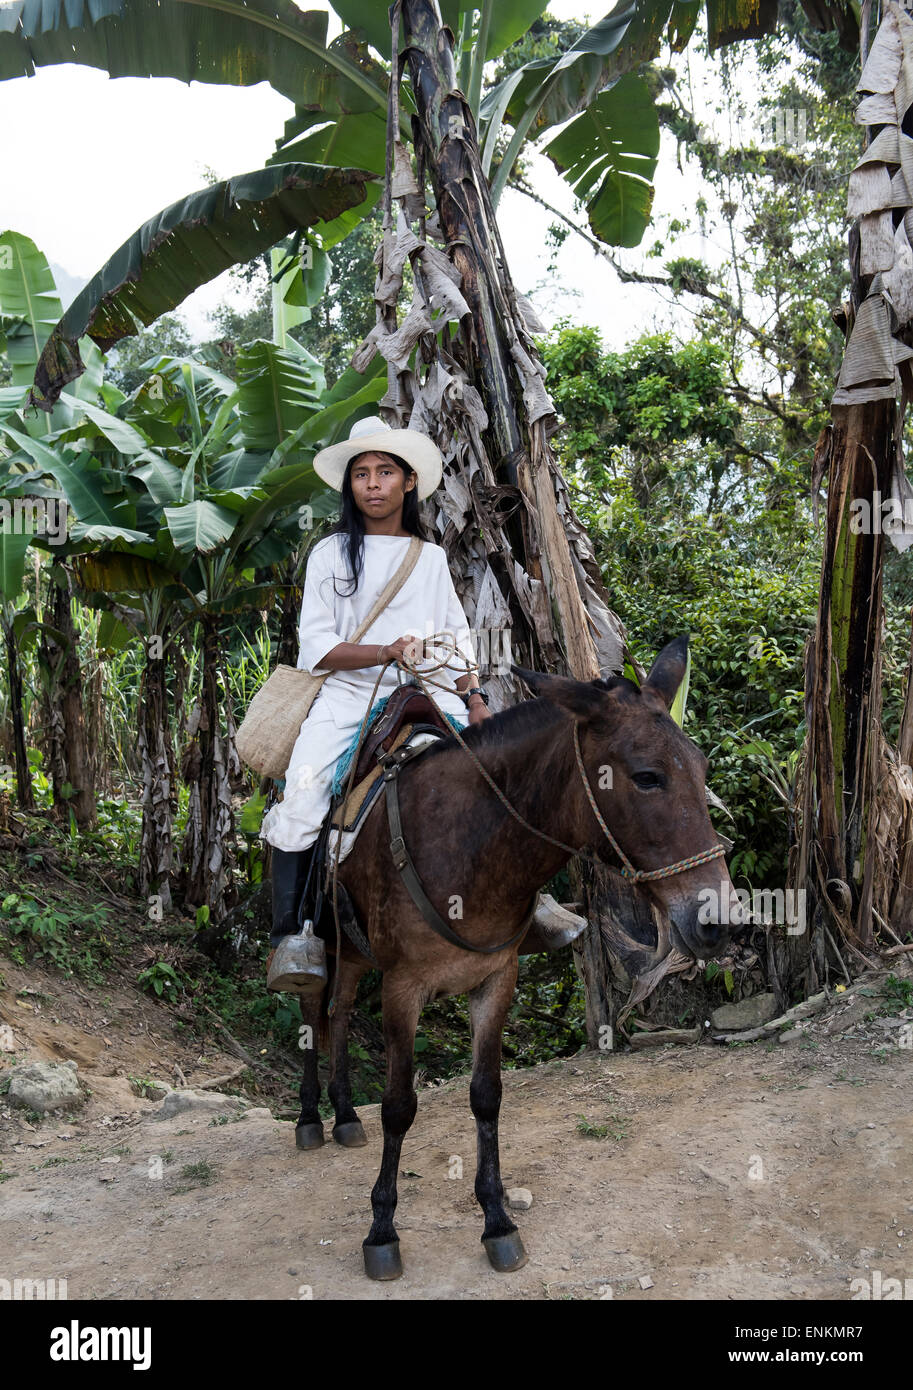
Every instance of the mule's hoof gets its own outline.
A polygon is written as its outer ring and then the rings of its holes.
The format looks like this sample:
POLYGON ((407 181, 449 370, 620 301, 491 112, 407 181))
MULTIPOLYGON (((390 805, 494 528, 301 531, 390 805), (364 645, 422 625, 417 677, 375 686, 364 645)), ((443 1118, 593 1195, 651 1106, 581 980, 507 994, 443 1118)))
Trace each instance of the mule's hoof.
POLYGON ((336 1142, 345 1147, 362 1147, 367 1145, 367 1139, 360 1120, 356 1120, 334 1125, 333 1132, 333 1138, 336 1142))
POLYGON ((527 1263, 528 1257, 518 1231, 516 1230, 503 1235, 484 1238, 482 1242, 491 1265, 496 1272, 512 1272, 521 1268, 527 1263))
POLYGON ((403 1272, 399 1239, 382 1245, 370 1245, 363 1243, 365 1271, 369 1278, 380 1281, 400 1278, 403 1272))
POLYGON ((322 1122, 301 1124, 296 1127, 296 1145, 299 1150, 311 1150, 321 1147, 324 1143, 324 1134, 322 1122))

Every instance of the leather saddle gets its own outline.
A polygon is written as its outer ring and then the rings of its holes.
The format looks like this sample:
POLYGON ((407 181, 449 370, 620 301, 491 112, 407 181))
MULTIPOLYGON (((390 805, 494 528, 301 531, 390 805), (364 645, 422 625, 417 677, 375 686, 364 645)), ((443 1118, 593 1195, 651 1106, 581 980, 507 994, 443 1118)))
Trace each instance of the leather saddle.
POLYGON ((390 750, 402 725, 408 723, 417 726, 429 726, 447 735, 452 734, 452 728, 443 716, 439 714, 430 700, 417 685, 407 682, 391 693, 383 710, 368 730, 357 762, 353 785, 356 785, 371 773, 379 769, 377 759, 381 747, 385 753, 390 750))
MULTIPOLYGON (((369 726, 356 764, 351 793, 346 799, 345 789, 333 799, 317 840, 308 882, 314 872, 316 885, 315 920, 320 923, 330 871, 328 840, 331 828, 352 824, 356 831, 363 823, 383 784, 383 768, 378 759, 411 739, 414 733, 429 732, 439 736, 452 734, 452 728, 417 685, 410 681, 398 687, 388 698, 383 710, 369 726)), ((350 897, 342 884, 338 882, 337 891, 341 925, 358 949, 375 965, 370 948, 358 922, 350 897)))

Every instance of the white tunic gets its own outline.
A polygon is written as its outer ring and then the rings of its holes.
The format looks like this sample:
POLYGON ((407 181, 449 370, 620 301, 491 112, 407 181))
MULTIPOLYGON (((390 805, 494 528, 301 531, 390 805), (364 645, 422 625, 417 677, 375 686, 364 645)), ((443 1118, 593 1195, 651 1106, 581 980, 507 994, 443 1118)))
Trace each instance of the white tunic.
MULTIPOLYGON (((289 851, 304 849, 315 840, 330 804, 330 788, 338 759, 347 750, 366 712, 381 667, 376 665, 352 670, 334 670, 324 682, 301 729, 288 768, 283 799, 265 815, 260 833, 272 846, 289 851)), ((341 642, 348 642, 404 558, 412 537, 364 535, 364 566, 354 595, 348 596, 351 585, 342 533, 335 533, 318 542, 308 559, 300 619, 298 668, 321 673, 317 663, 341 642)), ((421 638, 452 631, 459 649, 474 664, 471 633, 450 576, 445 550, 427 541, 413 570, 393 600, 359 639, 359 644, 389 644, 408 634, 421 638)), ((450 688, 429 687, 442 711, 455 716, 464 728, 469 719, 454 682, 466 673, 464 669, 431 671, 432 678, 450 688)), ((372 700, 376 702, 398 687, 396 664, 387 667, 372 700)), ((427 657, 418 670, 433 664, 427 657)))

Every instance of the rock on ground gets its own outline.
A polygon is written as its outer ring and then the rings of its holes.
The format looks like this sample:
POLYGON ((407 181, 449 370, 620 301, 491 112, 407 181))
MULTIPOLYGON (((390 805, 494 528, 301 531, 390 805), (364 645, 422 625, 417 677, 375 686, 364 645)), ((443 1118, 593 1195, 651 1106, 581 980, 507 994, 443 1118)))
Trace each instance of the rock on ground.
POLYGON ((734 1031, 745 1030, 761 1026, 777 1016, 777 1006, 774 994, 766 992, 753 995, 736 1003, 722 1005, 712 1012, 711 1019, 714 1028, 726 1031, 734 1031))
POLYGON ((83 1102, 84 1097, 77 1080, 77 1064, 74 1060, 61 1063, 34 1063, 16 1066, 12 1071, 8 1095, 9 1104, 30 1109, 40 1113, 76 1106, 83 1102))
POLYGON ((149 1118, 164 1120, 190 1111, 205 1112, 216 1112, 228 1109, 237 1111, 249 1109, 248 1103, 238 1097, 211 1091, 186 1089, 169 1091, 157 1113, 149 1118))

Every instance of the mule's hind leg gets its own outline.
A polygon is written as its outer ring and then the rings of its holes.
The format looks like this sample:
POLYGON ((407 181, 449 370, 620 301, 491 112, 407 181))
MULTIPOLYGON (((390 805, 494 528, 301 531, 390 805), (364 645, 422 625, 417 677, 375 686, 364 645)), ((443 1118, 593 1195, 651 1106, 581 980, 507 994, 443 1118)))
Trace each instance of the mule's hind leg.
POLYGON ((299 1040, 304 1056, 304 1069, 299 1093, 302 1109, 296 1125, 296 1144, 299 1149, 309 1150, 322 1146, 324 1142, 323 1125, 319 1114, 320 1084, 318 1073, 318 1029, 322 999, 318 996, 298 996, 303 1023, 299 1040))
POLYGON ((371 1195, 374 1222, 363 1246, 366 1273, 373 1279, 394 1279, 402 1274, 399 1244, 393 1220, 397 1202, 397 1176, 403 1140, 414 1119, 417 1107, 417 1097, 413 1087, 413 1061, 415 1033, 420 1011, 420 1001, 412 981, 397 981, 393 973, 384 975, 382 994, 383 1020, 386 1055, 386 1084, 381 1107, 384 1141, 380 1173, 371 1195))
POLYGON ((499 1272, 509 1272, 521 1268, 528 1259, 516 1227, 504 1209, 499 1157, 498 1122, 502 1091, 501 1074, 501 1046, 503 1026, 515 987, 517 974, 517 959, 515 954, 506 966, 489 977, 468 995, 473 1036, 473 1069, 470 1090, 470 1103, 477 1126, 477 1170, 474 1191, 486 1218, 482 1240, 491 1265, 499 1272))
POLYGON ((362 1125, 352 1104, 351 1088, 349 1074, 348 1035, 358 982, 368 967, 360 962, 350 962, 343 960, 340 967, 335 1009, 330 1022, 330 1050, 328 1094, 335 1111, 333 1139, 345 1147, 361 1147, 367 1143, 362 1125))

